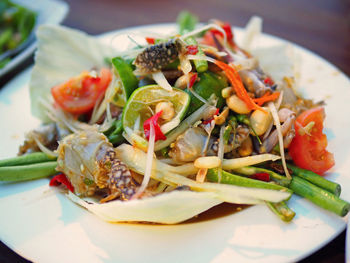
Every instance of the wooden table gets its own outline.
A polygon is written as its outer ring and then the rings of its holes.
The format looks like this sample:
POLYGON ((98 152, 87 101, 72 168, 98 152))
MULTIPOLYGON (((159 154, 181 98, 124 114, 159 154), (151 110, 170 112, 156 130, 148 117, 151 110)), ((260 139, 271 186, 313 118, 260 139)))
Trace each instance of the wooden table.
MULTIPOLYGON (((350 76, 350 2, 346 0, 321 0, 315 1, 295 0, 291 1, 283 0, 213 0, 191 1, 179 0, 175 1, 157 0, 131 0, 127 1, 105 0, 67 0, 70 6, 70 12, 63 24, 72 27, 77 28, 92 34, 97 34, 126 27, 175 21, 177 15, 181 10, 186 9, 198 15, 201 21, 205 22, 212 18, 218 18, 240 27, 244 26, 252 15, 258 15, 264 18, 264 32, 289 40, 306 48, 318 54, 335 65, 346 74, 350 76)), ((345 262, 345 231, 325 247, 301 262, 345 262)), ((15 254, 0 243, 0 262, 28 262, 15 254)), ((26 67, 32 63, 32 59, 28 59, 23 65, 0 80, 0 87, 26 67)))

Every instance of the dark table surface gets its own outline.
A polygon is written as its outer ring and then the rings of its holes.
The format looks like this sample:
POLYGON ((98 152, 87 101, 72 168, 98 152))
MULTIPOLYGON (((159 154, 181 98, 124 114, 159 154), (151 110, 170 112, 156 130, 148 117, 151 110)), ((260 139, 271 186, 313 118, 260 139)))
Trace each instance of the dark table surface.
MULTIPOLYGON (((183 0, 172 1, 160 0, 131 0, 127 1, 109 0, 67 0, 71 10, 62 24, 82 30, 92 34, 97 34, 126 27, 175 21, 177 15, 181 10, 186 9, 194 13, 204 22, 212 18, 217 18, 229 22, 233 25, 240 27, 244 26, 252 15, 260 15, 264 20, 263 32, 275 35, 300 45, 318 54, 335 65, 347 75, 350 75, 350 0, 321 0, 315 1, 295 0, 291 1, 285 0, 212 0, 189 1, 183 0)), ((301 262, 345 262, 345 230, 338 237, 323 248, 301 262)), ((7 248, 4 244, 0 242, 0 262, 28 262, 7 248)), ((33 59, 29 58, 19 67, 0 79, 0 87, 24 69, 33 63, 33 59)))

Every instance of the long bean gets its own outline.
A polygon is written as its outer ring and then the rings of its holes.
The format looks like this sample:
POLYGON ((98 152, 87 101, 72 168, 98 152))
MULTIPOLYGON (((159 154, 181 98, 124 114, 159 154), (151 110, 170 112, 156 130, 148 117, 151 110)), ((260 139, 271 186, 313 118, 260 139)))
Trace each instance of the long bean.
POLYGON ((244 175, 249 176, 253 175, 257 173, 267 173, 270 175, 270 179, 280 185, 287 187, 290 183, 291 180, 270 170, 258 167, 248 166, 244 167, 238 168, 237 169, 233 169, 236 173, 244 175))
MULTIPOLYGON (((181 35, 182 35, 195 29, 195 27, 198 21, 198 18, 194 15, 186 11, 182 11, 179 15, 177 19, 177 23, 179 27, 179 31, 181 35)), ((208 70, 208 62, 205 60, 194 60, 194 64, 196 68, 197 72, 202 73, 200 72, 204 72, 208 70)), ((197 46, 198 51, 197 54, 199 56, 204 56, 204 52, 202 50, 199 46, 198 43, 194 37, 190 37, 185 39, 185 42, 189 45, 197 46)))
POLYGON ((320 187, 334 194, 339 197, 341 192, 341 186, 337 183, 330 181, 319 175, 311 171, 300 168, 290 164, 287 164, 287 167, 293 171, 293 175, 299 176, 300 177, 314 184, 315 185, 320 187))
MULTIPOLYGON (((221 181, 220 182, 224 184, 229 184, 247 187, 258 188, 270 189, 277 190, 284 190, 288 192, 291 192, 291 190, 287 188, 273 183, 269 183, 237 175, 226 172, 227 171, 222 171, 221 181)), ((216 169, 209 169, 207 175, 208 182, 209 181, 214 182, 218 182, 218 170, 216 169)))
MULTIPOLYGON (((194 64, 196 68, 197 72, 202 73, 200 72, 204 72, 208 70, 208 62, 205 60, 194 60, 194 64)), ((197 46, 197 49, 198 51, 196 55, 201 56, 205 56, 204 52, 203 51, 199 46, 197 41, 192 37, 190 37, 185 39, 185 42, 189 45, 197 46)))
POLYGON ((57 165, 57 161, 51 161, 49 162, 45 162, 26 165, 0 167, 0 181, 23 181, 36 179, 46 177, 54 174, 58 172, 55 169, 57 165))
POLYGON ((345 216, 349 211, 350 207, 349 203, 341 199, 337 196, 321 188, 302 178, 298 176, 294 176, 289 187, 294 193, 303 197, 309 200, 315 204, 340 216, 345 216))
POLYGON ((270 202, 266 202, 267 205, 270 209, 272 211, 281 219, 286 222, 290 222, 294 217, 295 216, 295 212, 291 209, 290 209, 286 203, 287 202, 281 201, 283 202, 274 203, 270 202))
POLYGON ((51 157, 50 157, 46 154, 42 152, 34 152, 36 153, 32 153, 24 155, 6 159, 0 160, 0 167, 11 166, 17 166, 30 164, 46 162, 53 161, 56 159, 51 157))

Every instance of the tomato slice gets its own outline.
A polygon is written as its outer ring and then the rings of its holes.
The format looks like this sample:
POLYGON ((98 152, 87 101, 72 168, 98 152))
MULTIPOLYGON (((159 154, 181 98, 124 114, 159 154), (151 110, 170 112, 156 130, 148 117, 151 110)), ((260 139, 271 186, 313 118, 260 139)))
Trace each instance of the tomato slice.
POLYGON ((306 111, 299 115, 296 120, 295 125, 296 134, 289 148, 289 153, 296 165, 304 169, 310 170, 320 175, 321 175, 335 165, 333 154, 327 151, 326 148, 328 143, 326 135, 323 132, 323 123, 325 116, 324 109, 321 107, 317 107, 306 111), (307 133, 304 132, 304 127, 311 124, 312 126, 311 130, 307 133))
POLYGON ((83 72, 78 76, 73 78, 62 84, 55 86, 50 90, 56 103, 65 111, 74 114, 81 114, 89 112, 94 106, 97 100, 103 95, 109 84, 112 78, 111 70, 104 68, 102 68, 98 77, 93 77, 87 72, 83 72))
MULTIPOLYGON (((213 36, 214 35, 219 38, 223 38, 224 36, 222 32, 216 29, 211 29, 205 33, 203 37, 202 44, 204 44, 216 47, 216 44, 214 39, 213 36)), ((234 41, 234 36, 233 34, 231 25, 229 23, 225 23, 220 21, 215 22, 225 31, 227 39, 228 42, 231 47, 231 48, 235 49, 236 47, 236 45, 234 41)))

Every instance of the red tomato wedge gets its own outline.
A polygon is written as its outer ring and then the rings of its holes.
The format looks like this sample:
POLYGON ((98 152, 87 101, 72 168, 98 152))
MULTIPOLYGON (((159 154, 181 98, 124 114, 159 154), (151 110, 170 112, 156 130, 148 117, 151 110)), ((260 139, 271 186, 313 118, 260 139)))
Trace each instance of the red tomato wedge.
POLYGON ((109 84, 112 78, 111 70, 104 68, 102 68, 98 77, 93 77, 87 72, 82 72, 79 76, 72 78, 66 82, 62 84, 53 87, 51 90, 52 95, 56 103, 65 111, 74 114, 81 114, 89 112, 94 106, 97 100, 103 95, 109 84))
POLYGON ((327 151, 326 148, 328 143, 326 135, 323 132, 323 123, 325 116, 324 109, 321 107, 317 107, 306 111, 299 115, 296 120, 295 125, 296 134, 289 148, 289 153, 295 164, 301 168, 309 170, 321 175, 335 165, 333 154, 327 151), (304 129, 307 125, 312 126, 309 132, 305 133, 304 129))

